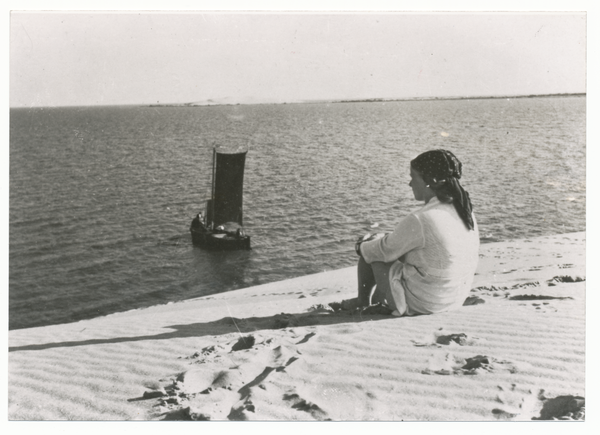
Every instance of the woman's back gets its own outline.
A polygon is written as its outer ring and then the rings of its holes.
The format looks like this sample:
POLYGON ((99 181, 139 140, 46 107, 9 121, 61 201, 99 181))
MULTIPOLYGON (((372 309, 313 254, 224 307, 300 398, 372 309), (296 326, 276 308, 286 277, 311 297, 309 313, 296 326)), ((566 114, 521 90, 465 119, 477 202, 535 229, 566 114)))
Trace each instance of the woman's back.
POLYGON ((469 230, 459 216, 452 204, 445 204, 434 198, 425 207, 414 213, 422 230, 422 247, 409 251, 402 259, 403 265, 395 277, 405 290, 407 303, 412 313, 432 313, 445 311, 463 303, 470 290, 478 260, 479 234, 475 218, 473 215, 474 229, 469 230))
POLYGON ((469 270, 476 266, 478 257, 479 235, 476 221, 474 230, 468 229, 458 215, 453 205, 442 203, 433 198, 425 207, 415 213, 422 226, 424 241, 424 246, 420 252, 418 250, 412 253, 408 253, 405 258, 405 262, 417 261, 421 259, 418 264, 433 270, 435 269, 447 271, 444 275, 450 274, 455 275, 460 275, 463 268, 469 270), (420 255, 412 255, 416 253, 420 255))

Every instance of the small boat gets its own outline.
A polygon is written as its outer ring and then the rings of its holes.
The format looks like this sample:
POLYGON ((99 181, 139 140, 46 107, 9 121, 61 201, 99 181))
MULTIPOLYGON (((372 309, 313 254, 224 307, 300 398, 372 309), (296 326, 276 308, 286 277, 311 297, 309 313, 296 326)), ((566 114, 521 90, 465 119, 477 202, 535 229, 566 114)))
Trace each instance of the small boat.
POLYGON ((245 162, 247 150, 241 152, 237 150, 232 152, 222 149, 213 148, 213 163, 211 197, 206 203, 205 216, 200 212, 193 218, 190 228, 193 244, 209 250, 231 250, 250 249, 250 236, 246 235, 243 228, 243 182, 245 162))

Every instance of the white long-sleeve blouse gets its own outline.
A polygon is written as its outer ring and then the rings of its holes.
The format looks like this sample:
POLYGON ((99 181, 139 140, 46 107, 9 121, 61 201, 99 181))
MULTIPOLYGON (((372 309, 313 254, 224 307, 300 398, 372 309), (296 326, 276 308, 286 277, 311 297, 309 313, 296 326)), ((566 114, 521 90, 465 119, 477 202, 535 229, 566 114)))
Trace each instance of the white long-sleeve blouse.
POLYGON ((476 220, 473 215, 474 230, 469 230, 462 221, 452 204, 442 203, 435 196, 425 206, 402 219, 393 231, 382 238, 362 243, 360 247, 361 253, 366 262, 393 262, 390 271, 390 284, 394 301, 397 307, 396 315, 426 314, 444 312, 461 306, 468 295, 473 281, 478 262, 479 234, 476 220))

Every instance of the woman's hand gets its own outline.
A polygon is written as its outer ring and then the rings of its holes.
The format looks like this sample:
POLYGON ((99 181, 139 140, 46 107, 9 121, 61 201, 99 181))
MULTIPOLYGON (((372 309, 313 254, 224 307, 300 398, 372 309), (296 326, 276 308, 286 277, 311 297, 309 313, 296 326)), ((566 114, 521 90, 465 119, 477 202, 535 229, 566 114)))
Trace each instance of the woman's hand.
POLYGON ((382 238, 387 234, 385 233, 378 233, 374 234, 368 234, 363 237, 363 242, 376 240, 382 238))
POLYGON ((361 257, 362 257, 362 255, 360 251, 360 245, 364 242, 376 240, 381 238, 385 236, 387 234, 385 233, 381 233, 371 234, 369 233, 364 236, 360 237, 359 237, 355 245, 355 250, 357 254, 361 257))

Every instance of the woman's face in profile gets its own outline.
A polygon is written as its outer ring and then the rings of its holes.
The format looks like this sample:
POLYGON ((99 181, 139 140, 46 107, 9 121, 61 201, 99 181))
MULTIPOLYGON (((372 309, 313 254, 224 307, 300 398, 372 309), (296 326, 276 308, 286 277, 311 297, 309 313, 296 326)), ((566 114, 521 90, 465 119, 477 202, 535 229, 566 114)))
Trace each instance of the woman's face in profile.
POLYGON ((410 170, 411 182, 410 180, 409 185, 412 189, 415 200, 420 201, 424 201, 428 199, 427 190, 426 184, 422 177, 420 173, 411 167, 410 170))

